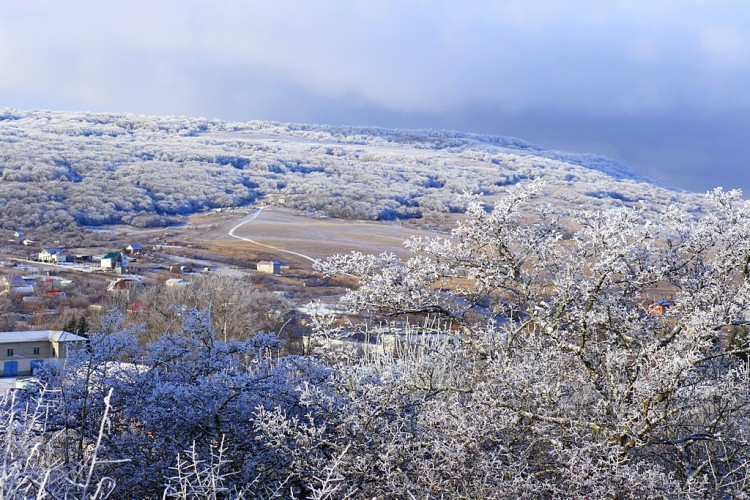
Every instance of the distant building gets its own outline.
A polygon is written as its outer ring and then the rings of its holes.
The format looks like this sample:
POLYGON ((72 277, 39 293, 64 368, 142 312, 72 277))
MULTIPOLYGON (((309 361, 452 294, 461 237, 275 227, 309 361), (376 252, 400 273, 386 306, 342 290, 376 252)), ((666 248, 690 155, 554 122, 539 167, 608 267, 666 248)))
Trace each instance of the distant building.
POLYGON ((663 300, 656 300, 649 305, 647 310, 648 314, 652 316, 665 315, 668 311, 671 306, 671 302, 661 299, 663 300))
POLYGON ((40 251, 38 255, 38 259, 40 262, 53 263, 57 264, 66 261, 66 257, 59 248, 43 248, 41 252, 40 251))
POLYGON ((259 261, 256 266, 257 271, 260 272, 270 274, 281 274, 281 263, 277 261, 259 261))
POLYGON ((61 279, 54 277, 49 277, 42 280, 42 285, 45 290, 57 290, 61 289, 60 284, 61 279))
POLYGON ((104 255, 100 260, 100 267, 103 269, 124 269, 127 265, 127 257, 121 252, 111 252, 104 255))
POLYGON ((92 299, 90 305, 89 303, 89 308, 93 310, 99 311, 103 311, 108 301, 108 297, 104 295, 100 295, 92 299))
POLYGON ((126 252, 132 255, 136 255, 141 253, 142 251, 142 246, 139 244, 131 244, 126 247, 126 252))
POLYGON ((63 289, 68 289, 72 288, 74 284, 72 280, 56 277, 48 277, 42 281, 42 285, 45 291, 45 295, 50 296, 65 297, 65 293, 63 289))
POLYGON ((129 276, 131 277, 123 277, 116 280, 110 283, 107 289, 108 292, 115 292, 128 291, 139 288, 143 287, 144 285, 141 279, 137 277, 129 276))
POLYGON ((186 286, 191 284, 190 282, 184 279, 180 278, 170 278, 165 281, 165 286, 170 287, 175 287, 186 286))
POLYGON ((11 293, 16 295, 27 296, 32 295, 34 294, 36 290, 34 286, 32 285, 26 285, 28 286, 14 287, 11 289, 11 293))
POLYGON ((93 256, 89 254, 86 254, 80 253, 73 256, 72 257, 72 261, 75 263, 80 264, 85 263, 89 263, 93 262, 93 256))
POLYGON ((14 236, 17 238, 23 238, 25 235, 24 231, 22 231, 18 230, 20 231, 15 231, 14 236))
POLYGON ((60 331, 47 330, 43 331, 0 332, 0 368, 3 376, 29 375, 44 362, 66 357, 71 346, 79 345, 87 340, 83 337, 68 332, 60 331))
POLYGON ((13 275, 8 277, 4 276, 0 277, 0 294, 9 293, 17 295, 32 295, 35 291, 33 282, 29 281, 18 275, 13 275))
POLYGON ((144 311, 148 309, 149 305, 147 302, 143 301, 136 301, 126 310, 130 313, 138 313, 144 311))

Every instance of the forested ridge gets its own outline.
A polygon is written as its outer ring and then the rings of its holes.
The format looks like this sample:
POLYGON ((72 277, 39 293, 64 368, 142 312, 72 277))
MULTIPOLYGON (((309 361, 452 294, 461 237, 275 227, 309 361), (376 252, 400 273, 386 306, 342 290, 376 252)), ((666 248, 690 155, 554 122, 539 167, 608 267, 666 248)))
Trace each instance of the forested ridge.
POLYGON ((185 215, 217 208, 248 205, 259 200, 278 201, 312 215, 371 220, 414 219, 463 209, 455 197, 468 192, 492 197, 521 181, 544 178, 548 200, 558 206, 580 205, 598 207, 642 202, 653 211, 672 203, 696 203, 695 197, 658 185, 616 162, 600 156, 547 151, 519 139, 444 131, 341 127, 251 121, 243 123, 195 118, 12 110, 0 110, 0 227, 12 229, 44 226, 53 229, 114 224, 148 227, 175 224, 185 215))

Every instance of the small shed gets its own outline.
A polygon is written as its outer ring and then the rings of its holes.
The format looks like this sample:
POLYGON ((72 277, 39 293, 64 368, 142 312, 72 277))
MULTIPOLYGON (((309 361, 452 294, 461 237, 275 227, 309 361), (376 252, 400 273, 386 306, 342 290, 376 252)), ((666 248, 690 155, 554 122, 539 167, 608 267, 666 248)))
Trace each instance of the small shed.
POLYGON ((270 274, 281 274, 281 263, 277 261, 259 261, 256 266, 257 271, 260 272, 270 274))
POLYGON ((142 246, 139 244, 129 244, 126 248, 126 252, 132 255, 139 255, 142 251, 142 246))

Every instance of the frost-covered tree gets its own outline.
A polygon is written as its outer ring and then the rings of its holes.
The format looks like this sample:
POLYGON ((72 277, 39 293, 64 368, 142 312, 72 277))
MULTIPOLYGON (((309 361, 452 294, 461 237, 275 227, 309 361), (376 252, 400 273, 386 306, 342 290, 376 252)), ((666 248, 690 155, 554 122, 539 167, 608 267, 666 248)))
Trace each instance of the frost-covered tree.
POLYGON ((449 236, 409 241, 415 256, 403 262, 388 254, 335 256, 319 266, 322 271, 360 276, 359 286, 348 293, 344 301, 366 319, 360 324, 314 322, 322 341, 337 336, 375 334, 372 323, 387 319, 406 320, 390 326, 396 348, 381 355, 369 349, 359 358, 323 341, 307 356, 283 356, 277 336, 262 333, 242 341, 224 343, 207 311, 175 309, 175 324, 148 344, 136 343, 136 334, 111 321, 59 370, 47 373, 44 411, 25 411, 21 401, 4 401, 0 408, 0 427, 12 440, 1 465, 7 493, 43 497, 28 485, 51 477, 48 497, 72 496, 101 487, 102 496, 167 497, 351 498, 742 497, 750 495, 750 386, 745 328, 750 306, 750 206, 737 192, 714 191, 705 199, 706 212, 694 215, 676 207, 664 212, 658 223, 649 221, 641 208, 559 213, 532 200, 541 185, 516 186, 490 208, 471 202, 466 217, 449 236))
POLYGON ((540 186, 533 184, 515 189, 488 210, 479 203, 470 204, 468 218, 454 229, 449 238, 413 239, 408 244, 416 255, 403 263, 392 255, 368 256, 354 253, 335 257, 319 267, 329 273, 344 272, 362 277, 360 286, 344 298, 354 310, 441 320, 441 333, 455 339, 456 344, 432 346, 410 363, 398 363, 398 377, 385 392, 393 397, 426 398, 413 420, 426 448, 406 461, 418 466, 408 478, 432 492, 462 491, 469 496, 493 493, 592 496, 703 492, 710 495, 748 495, 750 399, 746 345, 729 343, 725 328, 744 322, 750 303, 750 204, 736 192, 713 191, 706 202, 711 209, 697 217, 675 207, 665 212, 658 223, 649 222, 638 208, 559 214, 544 206, 530 217, 528 203, 540 186), (658 314, 648 305, 668 293, 670 306, 658 314))
POLYGON ((668 203, 696 203, 696 197, 657 185, 612 160, 596 156, 547 151, 517 139, 445 131, 384 129, 256 122, 236 123, 187 118, 7 110, 0 109, 0 228, 47 226, 57 230, 93 225, 128 224, 145 227, 173 224, 186 215, 215 208, 247 205, 259 198, 285 198, 285 205, 309 213, 344 218, 381 220, 431 218, 446 210, 461 210, 452 201, 464 191, 490 197, 502 194, 507 187, 529 179, 543 178, 549 185, 547 196, 557 204, 581 204, 592 206, 630 205, 644 199, 655 213, 668 203))

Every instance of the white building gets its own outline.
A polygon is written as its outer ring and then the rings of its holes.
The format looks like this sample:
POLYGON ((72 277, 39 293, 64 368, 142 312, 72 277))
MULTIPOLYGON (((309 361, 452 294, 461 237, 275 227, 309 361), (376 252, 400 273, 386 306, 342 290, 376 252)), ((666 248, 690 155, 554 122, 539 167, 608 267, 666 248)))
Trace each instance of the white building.
POLYGON ((165 286, 170 287, 174 287, 187 286, 191 284, 190 282, 184 279, 180 278, 170 278, 165 281, 165 286))
POLYGON ((114 269, 119 268, 123 269, 127 266, 128 260, 124 254, 120 252, 110 252, 102 257, 100 261, 100 265, 102 269, 114 269))
POLYGON ((2 376, 28 375, 43 362, 58 360, 66 357, 71 346, 79 345, 87 340, 83 337, 66 331, 44 330, 42 331, 0 332, 0 371, 2 376))
POLYGON ((259 261, 256 266, 257 271, 260 272, 270 274, 281 274, 281 263, 277 261, 259 261))
POLYGON ((53 263, 60 263, 66 261, 66 257, 59 248, 45 248, 39 253, 38 258, 40 262, 53 263))

